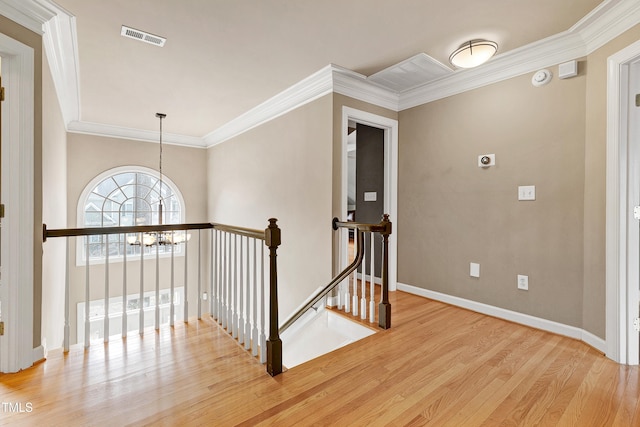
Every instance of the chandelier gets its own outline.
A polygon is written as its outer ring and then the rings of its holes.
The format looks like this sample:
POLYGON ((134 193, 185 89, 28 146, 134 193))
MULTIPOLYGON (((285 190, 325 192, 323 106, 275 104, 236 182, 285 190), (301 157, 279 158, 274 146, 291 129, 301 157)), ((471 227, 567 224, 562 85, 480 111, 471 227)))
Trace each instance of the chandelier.
MULTIPOLYGON (((143 246, 164 245, 176 245, 190 240, 191 235, 185 231, 161 231, 157 232, 148 232, 127 236, 127 243, 131 245, 143 246)), ((163 113, 156 113, 156 117, 159 118, 160 123, 159 130, 159 187, 158 210, 158 221, 159 225, 163 225, 163 197, 162 193, 163 185, 162 159, 163 151, 162 138, 163 134, 162 121, 167 115, 163 113)))

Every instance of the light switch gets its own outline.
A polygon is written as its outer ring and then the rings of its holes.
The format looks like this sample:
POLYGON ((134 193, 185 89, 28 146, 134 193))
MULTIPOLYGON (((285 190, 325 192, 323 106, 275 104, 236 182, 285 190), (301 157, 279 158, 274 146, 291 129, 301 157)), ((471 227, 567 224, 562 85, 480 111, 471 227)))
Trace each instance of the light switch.
POLYGON ((373 191, 375 192, 364 192, 364 201, 367 202, 373 202, 377 201, 377 192, 373 191))
POLYGON ((535 187, 535 185, 531 185, 529 186, 519 186, 518 189, 518 200, 536 200, 535 187))

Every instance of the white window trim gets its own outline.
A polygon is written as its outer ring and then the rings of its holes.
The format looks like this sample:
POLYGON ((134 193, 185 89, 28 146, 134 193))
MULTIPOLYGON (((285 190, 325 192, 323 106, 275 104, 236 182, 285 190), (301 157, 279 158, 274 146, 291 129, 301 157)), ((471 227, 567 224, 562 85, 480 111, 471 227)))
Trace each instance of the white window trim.
MULTIPOLYGON (((157 170, 137 165, 129 165, 116 167, 105 171, 93 178, 84 188, 78 200, 76 222, 78 228, 84 228, 84 208, 86 199, 98 183, 109 177, 117 174, 130 172, 135 173, 144 173, 155 177, 159 179, 160 175, 157 170)), ((185 224, 186 214, 186 205, 182 194, 178 186, 168 177, 163 172, 162 180, 170 186, 181 206, 181 211, 180 222, 185 224)), ((85 245, 81 236, 76 239, 76 266, 84 266, 86 262, 83 257, 83 253, 85 249, 85 245)), ((114 263, 123 262, 123 257, 109 257, 109 264, 114 263)), ((101 265, 105 263, 104 259, 101 260, 95 259, 90 261, 89 265, 101 265)), ((164 258, 171 257, 171 253, 164 253, 159 255, 160 258, 164 258)), ((126 261, 138 261, 140 257, 130 257, 126 261)), ((173 253, 175 257, 184 256, 184 251, 177 253, 173 253)))

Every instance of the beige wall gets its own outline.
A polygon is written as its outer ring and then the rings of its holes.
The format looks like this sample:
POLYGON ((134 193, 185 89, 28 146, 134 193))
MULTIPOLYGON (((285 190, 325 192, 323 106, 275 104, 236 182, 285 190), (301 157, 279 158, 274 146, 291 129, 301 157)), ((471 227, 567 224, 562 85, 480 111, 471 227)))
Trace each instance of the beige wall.
MULTIPOLYGON (((68 141, 67 173, 68 191, 68 227, 77 227, 77 209, 79 198, 86 185, 95 177, 105 171, 116 167, 131 165, 148 167, 157 170, 159 158, 159 144, 143 142, 70 133, 67 137, 68 141)), ((186 223, 206 222, 207 197, 206 164, 206 155, 203 149, 163 144, 163 174, 176 184, 183 196, 186 207, 186 223)), ((71 336, 74 343, 76 330, 75 319, 76 302, 84 301, 85 266, 74 266, 71 271, 72 293, 71 336)), ((104 265, 97 265, 90 268, 91 300, 104 297, 104 265)), ((128 294, 133 294, 139 291, 140 264, 137 260, 127 262, 128 282, 128 294)), ((110 297, 122 295, 121 280, 122 274, 122 262, 114 262, 110 268, 110 276, 114 284, 110 290, 110 297)), ((197 277, 192 273, 189 277, 189 315, 194 316, 197 312, 197 277)), ((189 272, 197 272, 197 257, 198 243, 196 233, 192 233, 192 238, 189 243, 189 272)), ((170 259, 160 259, 161 289, 170 287, 170 259)), ((184 257, 175 262, 175 286, 184 286, 184 257)), ((145 278, 155 277, 155 259, 146 259, 145 264, 145 278)), ((155 290, 155 280, 145 280, 145 291, 155 290)), ((71 253, 75 255, 75 241, 72 240, 71 253)), ((182 313, 176 313, 178 319, 182 319, 182 313)), ((207 277, 203 266, 202 277, 207 277)))
POLYGON ((275 216, 282 231, 282 245, 278 251, 279 315, 281 323, 317 288, 328 283, 331 278, 331 253, 332 135, 331 131, 332 97, 327 95, 208 150, 209 221, 262 229, 266 227, 268 218, 275 216))
MULTIPOLYGON (((530 74, 400 112, 399 220, 402 224, 399 240, 399 281, 416 286, 579 327, 601 338, 605 336, 605 202, 607 58, 640 38, 639 25, 579 61, 579 76, 568 80, 554 79, 549 85, 535 89, 529 82, 530 74), (517 202, 517 185, 536 185, 537 201, 517 202), (497 166, 484 170, 477 167, 477 155, 495 152, 497 166), (516 274, 529 275, 530 289, 527 293, 516 289, 516 274), (469 277, 469 262, 481 263, 481 278, 469 277)), ((551 67, 556 77, 558 67, 551 67)))
POLYGON ((43 53, 41 36, 17 24, 3 16, 0 16, 0 32, 34 49, 34 213, 34 255, 33 259, 34 265, 34 296, 33 343, 34 349, 41 344, 41 315, 42 293, 42 187, 41 165, 42 161, 42 63, 43 53))
POLYGON ((535 88, 527 75, 400 112, 399 149, 399 282, 575 326, 582 325, 585 104, 586 75, 582 75, 566 80, 555 79, 547 86, 535 88), (529 202, 517 200, 518 185, 536 185, 537 199, 529 202), (478 154, 496 153, 496 166, 486 169, 477 167, 478 154), (529 275, 529 292, 518 290, 516 284, 517 274, 529 275), (480 279, 469 277, 469 262, 480 263, 480 279))
MULTIPOLYGON (((67 136, 60 108, 48 64, 45 55, 44 59, 43 82, 43 109, 46 113, 43 117, 42 175, 43 179, 43 222, 50 229, 67 227, 67 149, 66 142, 67 136)), ((63 330, 60 326, 64 324, 65 243, 64 239, 51 239, 43 245, 42 298, 42 342, 45 347, 50 349, 62 347, 63 339, 63 330)))

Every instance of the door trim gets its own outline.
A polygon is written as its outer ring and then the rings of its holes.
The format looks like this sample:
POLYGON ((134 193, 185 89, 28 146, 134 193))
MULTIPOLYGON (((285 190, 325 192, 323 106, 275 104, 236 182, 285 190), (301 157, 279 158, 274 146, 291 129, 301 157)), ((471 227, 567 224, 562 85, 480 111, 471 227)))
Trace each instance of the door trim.
POLYGON ((2 303, 2 317, 5 324, 5 335, 0 337, 0 372, 15 372, 33 365, 35 352, 33 343, 34 258, 34 104, 34 52, 32 48, 0 33, 0 55, 2 59, 2 73, 6 91, 6 99, 3 106, 2 127, 3 152, 2 159, 3 182, 2 201, 6 206, 6 215, 2 222, 5 229, 2 240, 2 278, 3 284, 0 288, 0 299, 2 303))
POLYGON ((638 335, 633 329, 632 321, 638 314, 638 282, 631 279, 637 276, 640 265, 639 256, 639 248, 629 245, 630 241, 638 241, 638 226, 630 227, 634 222, 632 208, 629 203, 629 190, 628 179, 630 171, 629 156, 629 136, 627 132, 629 105, 629 78, 630 64, 640 57, 640 40, 608 58, 607 77, 607 138, 606 213, 606 356, 619 363, 635 365, 639 363, 638 335))
MULTIPOLYGON (((393 230, 389 242, 389 291, 395 291, 397 287, 397 250, 398 222, 397 218, 398 164, 398 121, 393 119, 349 107, 342 106, 342 147, 341 164, 342 178, 341 189, 342 195, 340 204, 342 219, 347 217, 347 205, 346 196, 348 192, 348 155, 347 151, 348 135, 348 124, 350 120, 359 123, 384 130, 385 157, 384 176, 384 190, 385 194, 384 207, 384 212, 389 214, 393 225, 393 230)), ((346 236, 341 243, 340 257, 343 266, 346 265, 346 236)))

